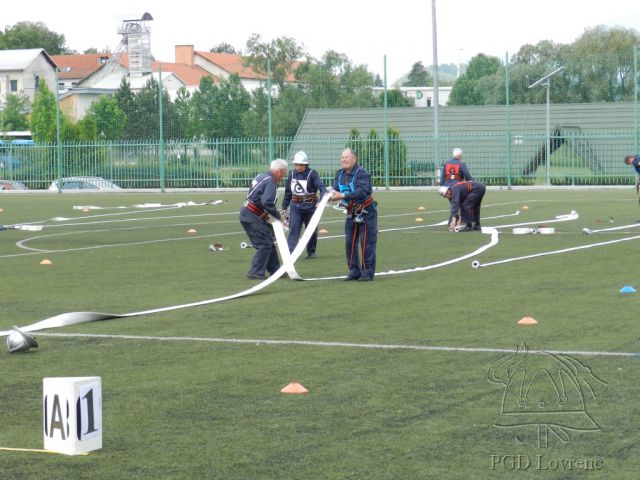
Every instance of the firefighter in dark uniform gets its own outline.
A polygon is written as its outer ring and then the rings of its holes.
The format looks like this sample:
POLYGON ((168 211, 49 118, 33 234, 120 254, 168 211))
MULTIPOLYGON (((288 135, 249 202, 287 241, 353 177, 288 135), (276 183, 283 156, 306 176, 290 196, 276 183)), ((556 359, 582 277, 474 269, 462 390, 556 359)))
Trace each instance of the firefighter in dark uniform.
POLYGON ((465 180, 469 181, 473 180, 466 164, 462 160, 462 149, 458 148, 454 148, 452 154, 452 158, 444 164, 441 170, 440 185, 449 187, 457 182, 465 180))
POLYGON ((265 278, 265 271, 272 275, 279 269, 280 265, 277 253, 273 228, 269 221, 269 216, 281 220, 280 212, 276 209, 277 191, 277 185, 286 175, 288 167, 286 161, 282 159, 276 159, 271 162, 269 172, 256 176, 252 181, 251 186, 240 212, 240 221, 250 240, 253 247, 256 251, 252 259, 251 265, 246 278, 261 280, 265 278))
MULTIPOLYGON (((294 168, 287 177, 284 198, 282 204, 283 213, 289 209, 289 225, 288 246, 291 252, 295 249, 302 231, 302 226, 307 227, 314 213, 319 198, 318 192, 321 198, 326 192, 326 188, 319 175, 316 171, 308 167, 309 163, 308 157, 304 151, 299 151, 294 156, 293 164, 294 168)), ((317 234, 317 228, 307 245, 307 259, 316 258, 317 234)))
POLYGON ((348 148, 342 152, 340 163, 343 169, 338 170, 334 178, 332 200, 340 200, 342 205, 347 209, 347 216, 345 222, 346 259, 349 270, 346 280, 353 280, 368 281, 373 280, 376 266, 377 222, 377 205, 372 196, 372 186, 370 175, 364 168, 357 164, 357 155, 352 149, 348 148))
POLYGON ((636 155, 629 155, 624 158, 624 163, 633 167, 636 175, 636 191, 640 197, 640 156, 636 155))
POLYGON ((449 227, 452 232, 460 220, 464 226, 457 231, 466 232, 476 230, 481 230, 480 217, 481 203, 486 191, 486 187, 483 183, 476 181, 464 181, 456 183, 450 187, 440 186, 437 191, 445 198, 450 199, 450 210, 449 227))

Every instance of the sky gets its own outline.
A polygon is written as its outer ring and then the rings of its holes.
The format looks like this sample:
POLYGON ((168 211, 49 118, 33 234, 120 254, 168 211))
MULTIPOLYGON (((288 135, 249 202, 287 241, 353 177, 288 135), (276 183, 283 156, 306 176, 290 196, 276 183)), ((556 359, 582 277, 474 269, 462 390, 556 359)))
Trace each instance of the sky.
MULTIPOLYGON (((49 0, 22 0, 0 10, 0 29, 21 21, 42 22, 52 31, 64 35, 68 47, 81 53, 90 47, 116 49, 121 39, 117 31, 123 19, 139 19, 147 11, 155 19, 150 22, 152 54, 156 60, 174 62, 174 45, 194 45, 195 51, 206 51, 222 43, 229 43, 237 50, 244 50, 250 36, 256 32, 266 42, 281 37, 290 37, 303 46, 310 55, 318 59, 329 49, 345 54, 356 65, 367 64, 369 71, 384 77, 384 60, 386 55, 388 84, 410 71, 412 65, 420 60, 426 66, 434 64, 432 24, 432 0, 396 0, 392 2, 378 2, 371 0, 319 0, 315 1, 273 0, 248 0, 226 1, 180 0, 173 2, 129 0, 101 0, 94 2, 71 0, 62 3, 49 0)), ((504 59, 507 52, 511 57, 521 46, 545 40, 566 44, 574 41, 588 28, 601 25, 640 29, 640 0, 609 0, 603 3, 584 0, 435 0, 438 63, 466 63, 479 52, 504 59)))

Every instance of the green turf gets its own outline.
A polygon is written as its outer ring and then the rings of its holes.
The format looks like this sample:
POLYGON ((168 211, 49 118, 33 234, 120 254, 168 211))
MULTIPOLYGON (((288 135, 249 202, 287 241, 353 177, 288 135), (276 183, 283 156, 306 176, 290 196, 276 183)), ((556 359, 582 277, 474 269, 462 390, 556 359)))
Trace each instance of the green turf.
MULTIPOLYGON (((583 388, 584 409, 601 428, 595 432, 574 431, 566 443, 549 433, 547 448, 541 448, 536 425, 496 428, 502 407, 511 407, 503 385, 489 382, 488 373, 505 352, 380 349, 340 345, 267 344, 264 340, 280 340, 515 350, 520 344, 542 351, 638 352, 638 295, 618 293, 625 284, 640 288, 636 264, 638 239, 606 246, 474 269, 470 259, 443 268, 400 275, 380 276, 370 283, 333 281, 301 282, 284 279, 253 296, 212 305, 56 329, 48 333, 184 337, 173 341, 36 335, 41 347, 23 354, 0 353, 0 412, 3 418, 0 447, 42 448, 42 377, 101 376, 103 394, 103 448, 85 457, 0 451, 0 479, 387 479, 600 478, 635 479, 640 468, 637 452, 639 356, 573 355, 608 386, 596 399, 583 388), (290 381, 299 381, 311 391, 305 396, 278 393, 290 381), (257 340, 245 343, 188 340, 188 337, 257 340), (532 328, 516 325, 522 316, 532 316, 540 323, 532 328)), ((238 292, 256 284, 244 279, 253 250, 238 247, 246 238, 236 218, 242 193, 203 192, 174 194, 64 195, 0 195, 0 225, 59 217, 94 217, 82 221, 54 222, 42 232, 0 231, 2 277, 0 330, 72 311, 126 313, 210 299, 238 292), (155 212, 143 210, 72 210, 73 205, 121 206, 147 202, 169 203, 226 199, 225 205, 193 207, 155 212), (222 242, 228 250, 211 254, 206 246, 222 242), (39 265, 47 257, 53 265, 39 265)), ((506 228, 496 246, 477 257, 482 263, 639 235, 640 228, 584 236, 582 228, 596 229, 635 224, 640 215, 634 189, 488 191, 482 217, 522 212, 517 216, 482 222, 487 226, 531 221, 535 226, 575 209, 581 216, 577 221, 547 224, 556 228, 555 235, 514 235, 506 228)), ((379 237, 377 271, 398 270, 434 264, 469 253, 490 240, 479 233, 451 234, 443 227, 382 232, 379 237)), ((401 228, 435 223, 447 218, 447 203, 433 192, 378 192, 380 229, 401 228)), ((300 260, 295 267, 306 278, 346 274, 343 239, 320 240, 317 260, 300 260)), ((320 226, 334 236, 342 232, 342 214, 328 208, 320 226)))

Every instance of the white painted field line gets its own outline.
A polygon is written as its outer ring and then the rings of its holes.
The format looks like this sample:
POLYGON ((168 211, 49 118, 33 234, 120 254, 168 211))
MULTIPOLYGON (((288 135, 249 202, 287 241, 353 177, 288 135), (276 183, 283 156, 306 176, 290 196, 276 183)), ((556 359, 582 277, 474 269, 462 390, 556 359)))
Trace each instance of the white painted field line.
POLYGON ((472 262, 472 267, 477 268, 490 266, 507 263, 528 259, 544 256, 571 252, 574 251, 581 250, 618 243, 633 240, 640 239, 640 235, 638 236, 628 237, 620 239, 603 242, 601 242, 585 245, 550 251, 524 256, 505 259, 492 262, 482 263, 476 260, 477 261, 472 262))
MULTIPOLYGON (((335 342, 304 340, 250 339, 208 337, 152 336, 108 334, 70 333, 39 333, 39 336, 69 338, 88 338, 126 340, 181 342, 230 343, 237 344, 268 345, 351 348, 387 350, 406 350, 452 352, 481 353, 513 353, 514 349, 483 347, 461 347, 420 345, 335 342)), ((640 357, 640 352, 575 351, 571 350, 539 350, 531 349, 529 353, 545 353, 591 356, 632 357, 640 357)))

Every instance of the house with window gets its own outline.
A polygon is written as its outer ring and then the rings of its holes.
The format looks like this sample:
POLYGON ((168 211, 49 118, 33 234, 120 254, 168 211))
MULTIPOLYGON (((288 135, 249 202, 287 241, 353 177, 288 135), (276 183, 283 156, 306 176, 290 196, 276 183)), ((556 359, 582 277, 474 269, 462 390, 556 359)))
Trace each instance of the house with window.
POLYGON ((7 95, 25 95, 32 103, 40 82, 44 81, 52 92, 56 92, 55 76, 56 62, 41 48, 36 49, 26 49, 0 50, 0 106, 5 103, 7 95))
POLYGON ((98 53, 96 54, 60 55, 52 55, 51 57, 59 68, 58 77, 58 89, 60 93, 68 90, 74 87, 85 78, 104 66, 112 55, 109 53, 98 53))

